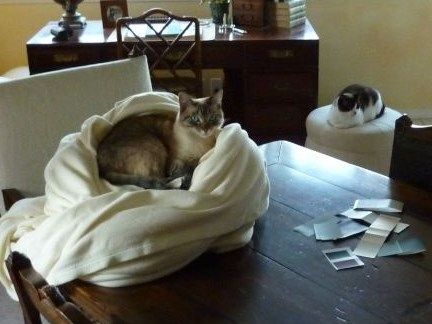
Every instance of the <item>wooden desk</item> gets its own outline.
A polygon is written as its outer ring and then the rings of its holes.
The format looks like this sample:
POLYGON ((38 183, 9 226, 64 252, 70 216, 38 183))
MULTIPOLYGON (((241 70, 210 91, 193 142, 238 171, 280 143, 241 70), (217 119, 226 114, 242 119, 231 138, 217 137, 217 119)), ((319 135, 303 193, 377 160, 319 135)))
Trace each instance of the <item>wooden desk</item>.
MULTIPOLYGON (((317 106, 318 84, 318 60, 319 38, 308 21, 304 26, 297 27, 291 30, 281 28, 251 31, 244 35, 230 32, 219 33, 219 28, 213 24, 203 28, 202 41, 203 67, 207 69, 224 69, 224 109, 228 118, 232 121, 238 121, 248 130, 253 138, 260 143, 278 139, 286 139, 304 144, 305 136, 305 120, 309 112, 317 106)), ((32 74, 70 67, 108 61, 116 59, 116 38, 111 36, 113 29, 103 29, 100 21, 89 21, 85 29, 76 32, 72 38, 65 42, 54 42, 49 30, 55 26, 55 21, 44 27, 27 42, 27 49, 29 67, 32 74)))
POLYGON ((432 322, 432 221, 432 194, 390 180, 386 177, 287 142, 274 142, 264 146, 271 185, 271 197, 269 210, 256 224, 252 242, 246 247, 236 251, 219 255, 210 254, 200 257, 185 268, 165 278, 141 285, 112 289, 102 288, 78 281, 60 286, 62 292, 94 319, 102 322, 149 323, 337 323, 387 323, 391 322, 428 323, 432 322), (428 253, 418 255, 397 257, 363 258, 365 267, 340 271, 335 271, 322 255, 321 250, 334 247, 349 246, 354 249, 358 241, 358 237, 336 242, 318 242, 312 237, 308 238, 293 231, 294 227, 319 216, 335 214, 350 207, 354 199, 363 198, 394 198, 405 202, 405 210, 402 215, 403 221, 412 225, 398 237, 418 236, 426 242, 428 253))

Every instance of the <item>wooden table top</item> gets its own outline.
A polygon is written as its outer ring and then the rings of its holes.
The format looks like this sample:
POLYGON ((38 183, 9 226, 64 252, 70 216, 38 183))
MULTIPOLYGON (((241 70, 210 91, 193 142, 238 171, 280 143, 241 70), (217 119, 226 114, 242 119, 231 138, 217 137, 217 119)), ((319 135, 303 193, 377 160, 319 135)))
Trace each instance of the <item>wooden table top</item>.
MULTIPOLYGON (((318 41, 319 38, 309 21, 307 19, 306 23, 291 29, 285 28, 249 29, 247 33, 243 34, 220 30, 219 26, 212 23, 201 27, 201 39, 203 43, 207 43, 222 42, 225 46, 229 43, 246 42, 267 42, 270 40, 301 40, 318 41)), ((94 21, 90 19, 84 29, 80 29, 74 30, 74 35, 67 41, 67 45, 116 43, 117 39, 116 37, 115 28, 103 28, 101 20, 94 21)), ((53 40, 53 36, 51 33, 51 29, 58 26, 58 21, 51 21, 41 29, 27 41, 27 46, 37 46, 52 45, 64 46, 66 42, 60 42, 53 40)))
POLYGON ((102 322, 159 323, 344 323, 352 322, 381 323, 387 322, 432 323, 432 257, 428 251, 432 250, 432 194, 391 180, 386 177, 290 143, 279 141, 262 146, 268 165, 268 172, 271 183, 271 196, 269 210, 256 224, 253 238, 249 245, 241 249, 220 255, 208 254, 202 256, 183 269, 167 277, 145 284, 121 288, 104 288, 78 281, 61 286, 61 291, 94 319, 102 322), (419 237, 424 241, 428 252, 418 255, 394 257, 362 258, 365 267, 337 271, 327 262, 321 251, 329 248, 350 246, 353 250, 362 235, 336 242, 316 241, 314 237, 306 237, 293 231, 294 227, 317 217, 335 214, 350 208, 356 198, 392 198, 405 202, 402 220, 412 226, 400 234, 398 238, 419 237))

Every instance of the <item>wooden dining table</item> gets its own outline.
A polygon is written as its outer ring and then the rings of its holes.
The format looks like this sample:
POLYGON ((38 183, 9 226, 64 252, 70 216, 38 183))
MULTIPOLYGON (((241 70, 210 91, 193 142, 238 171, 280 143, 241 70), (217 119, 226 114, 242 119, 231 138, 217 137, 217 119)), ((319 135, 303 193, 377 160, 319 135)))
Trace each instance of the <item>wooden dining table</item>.
POLYGON ((64 296, 75 304, 89 317, 98 322, 109 323, 398 323, 432 323, 432 194, 392 180, 385 176, 285 141, 279 141, 260 146, 266 158, 268 175, 271 183, 269 210, 256 222, 252 240, 247 246, 228 253, 203 255, 178 272, 152 282, 123 288, 105 288, 77 280, 58 287, 64 296), (335 241, 317 241, 314 236, 307 237, 293 230, 297 226, 318 217, 336 214, 351 207, 357 198, 392 198, 405 203, 403 213, 398 215, 411 226, 399 234, 390 234, 400 239, 414 237, 422 239, 426 246, 427 252, 413 255, 367 258, 360 257, 365 266, 336 271, 324 257, 322 250, 339 247, 355 248, 362 235, 335 241))

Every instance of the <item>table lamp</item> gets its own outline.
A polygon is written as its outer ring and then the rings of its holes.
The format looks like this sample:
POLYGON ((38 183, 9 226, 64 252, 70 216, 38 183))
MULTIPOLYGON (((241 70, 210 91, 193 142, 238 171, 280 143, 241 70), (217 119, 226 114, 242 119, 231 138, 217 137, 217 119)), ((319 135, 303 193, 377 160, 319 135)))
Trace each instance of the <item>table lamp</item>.
POLYGON ((61 4, 65 12, 62 16, 59 22, 59 25, 68 29, 82 29, 86 23, 86 18, 76 11, 79 3, 80 3, 84 0, 53 0, 57 3, 61 4))

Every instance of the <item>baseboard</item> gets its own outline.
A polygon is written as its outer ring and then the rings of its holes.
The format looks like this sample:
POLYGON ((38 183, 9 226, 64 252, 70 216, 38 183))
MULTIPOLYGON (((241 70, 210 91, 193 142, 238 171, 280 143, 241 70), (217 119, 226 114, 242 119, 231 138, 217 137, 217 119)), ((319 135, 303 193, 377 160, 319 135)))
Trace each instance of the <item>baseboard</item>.
POLYGON ((412 120, 421 119, 432 119, 432 108, 416 108, 414 109, 408 109, 404 111, 400 110, 399 111, 399 112, 407 114, 412 120))

